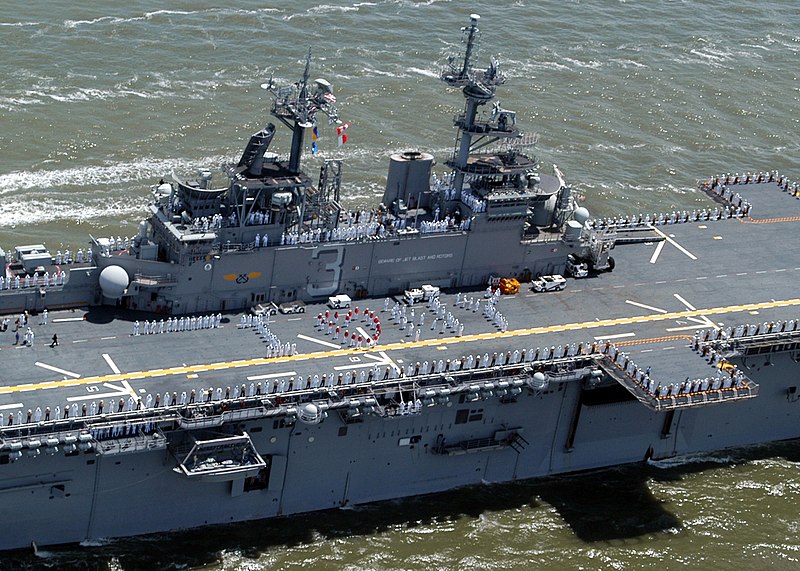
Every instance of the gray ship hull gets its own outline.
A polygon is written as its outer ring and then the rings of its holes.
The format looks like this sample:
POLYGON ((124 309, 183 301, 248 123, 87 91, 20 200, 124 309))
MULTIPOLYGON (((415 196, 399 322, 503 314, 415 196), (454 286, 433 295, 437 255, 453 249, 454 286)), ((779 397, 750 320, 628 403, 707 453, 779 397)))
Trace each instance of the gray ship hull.
POLYGON ((541 394, 523 394, 517 402, 484 401, 468 408, 481 419, 456 425, 459 406, 424 409, 422 413, 389 418, 374 417, 347 426, 332 418, 317 425, 275 428, 272 420, 243 423, 262 456, 271 459, 266 488, 247 492, 242 479, 221 482, 191 481, 174 471, 175 458, 171 448, 115 454, 46 455, 3 466, 2 499, 7 513, 15 514, 13 529, 2 535, 1 549, 22 548, 34 541, 39 545, 87 541, 293 514, 437 492, 468 485, 524 479, 654 459, 800 437, 800 407, 787 399, 785 388, 774 386, 772 379, 796 374, 796 363, 786 354, 773 357, 768 374, 755 373, 754 380, 762 381, 758 399, 680 411, 666 428, 664 414, 650 411, 635 401, 600 404, 580 404, 580 382, 565 383, 541 394), (446 454, 432 452, 437 435, 446 433, 448 442, 468 442, 511 429, 524 437, 519 446, 446 454), (422 437, 415 445, 399 445, 403 438, 422 437), (571 435, 573 419, 580 408, 578 429, 571 435))

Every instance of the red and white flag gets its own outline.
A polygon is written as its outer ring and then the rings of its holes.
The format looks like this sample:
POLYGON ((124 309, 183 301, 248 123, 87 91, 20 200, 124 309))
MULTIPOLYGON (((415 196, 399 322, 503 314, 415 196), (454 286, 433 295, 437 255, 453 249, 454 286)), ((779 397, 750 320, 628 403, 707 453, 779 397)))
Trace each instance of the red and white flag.
POLYGON ((344 124, 337 127, 338 143, 339 146, 343 145, 347 140, 347 136, 345 132, 350 126, 350 122, 345 122, 344 124))

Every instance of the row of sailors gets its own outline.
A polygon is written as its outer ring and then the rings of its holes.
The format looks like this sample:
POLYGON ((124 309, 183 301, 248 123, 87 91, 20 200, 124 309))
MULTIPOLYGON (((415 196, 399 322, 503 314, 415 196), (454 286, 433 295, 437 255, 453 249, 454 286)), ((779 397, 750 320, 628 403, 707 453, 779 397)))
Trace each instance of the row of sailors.
POLYGON ((765 172, 752 173, 748 172, 743 175, 736 173, 732 175, 728 173, 724 175, 717 175, 706 181, 703 184, 711 188, 721 185, 729 185, 770 182, 776 182, 781 185, 788 181, 788 177, 781 175, 776 171, 764 173, 765 172))
POLYGON ((479 198, 475 194, 468 190, 462 190, 460 194, 460 198, 462 202, 470 208, 473 212, 477 213, 486 211, 487 205, 487 201, 479 198))
POLYGON ((464 189, 460 192, 456 189, 451 187, 449 188, 443 189, 444 195, 446 201, 454 201, 459 200, 471 209, 474 213, 484 212, 487 207, 487 201, 480 198, 468 189, 464 189))
POLYGON ((446 216, 444 220, 440 221, 422 221, 419 226, 419 231, 422 233, 442 233, 456 229, 463 231, 467 231, 471 228, 472 218, 463 218, 457 225, 455 218, 451 218, 450 216, 446 216))
POLYGON ((700 342, 706 342, 724 339, 746 337, 776 333, 795 332, 800 324, 800 320, 791 319, 786 321, 781 320, 766 322, 759 324, 744 324, 734 327, 729 326, 723 329, 712 328, 707 330, 698 330, 693 337, 693 348, 698 351, 700 342))
POLYGON ((61 272, 54 271, 52 275, 47 271, 40 277, 37 271, 33 276, 26 274, 22 279, 19 275, 12 277, 5 277, 0 276, 0 290, 5 289, 17 289, 35 287, 48 287, 63 286, 66 279, 66 272, 62 270, 61 272))
POLYGON ((660 384, 656 385, 654 381, 650 379, 648 385, 648 391, 657 398, 669 397, 729 389, 734 388, 740 388, 746 385, 743 373, 739 370, 735 375, 721 377, 687 380, 680 383, 672 383, 665 385, 660 384))
POLYGON ((339 219, 341 223, 345 223, 349 226, 366 222, 371 222, 380 218, 378 213, 373 209, 368 212, 364 209, 355 211, 349 210, 341 213, 339 219))
POLYGON ((387 408, 387 413, 391 415, 402 415, 419 414, 422 409, 422 400, 418 398, 413 401, 409 400, 407 403, 402 401, 397 405, 395 407, 387 408))
POLYGON ((751 208, 751 204, 740 197, 738 206, 727 206, 722 209, 718 208, 698 210, 655 214, 613 217, 593 219, 587 222, 589 226, 598 229, 614 226, 619 227, 636 227, 650 225, 656 226, 701 221, 716 220, 747 216, 751 208))
MULTIPOLYGON (((488 298, 483 312, 485 317, 493 321, 495 326, 499 328, 502 332, 506 332, 508 327, 508 320, 497 308, 501 293, 499 288, 493 290, 491 286, 488 286, 485 295, 488 298)), ((457 305, 460 301, 460 298, 457 298, 457 305)))
POLYGON ((718 196, 728 202, 733 207, 738 207, 743 208, 746 204, 748 213, 749 211, 749 205, 738 192, 734 192, 734 190, 726 185, 718 186, 718 196))
MULTIPOLYGON (((487 205, 486 200, 481 199, 468 188, 458 189, 453 187, 454 178, 453 173, 447 173, 438 178, 434 173, 431 177, 430 187, 438 194, 443 195, 446 201, 452 201, 459 200, 472 209, 473 212, 485 212, 487 205)), ((470 182, 474 177, 469 175, 465 178, 465 182, 470 182)))
MULTIPOLYGON (((376 222, 369 222, 365 223, 360 223, 353 226, 328 229, 317 227, 313 229, 301 232, 294 230, 287 231, 282 234, 280 244, 287 245, 336 241, 360 241, 374 237, 384 238, 386 235, 386 230, 384 226, 376 222)), ((262 246, 267 245, 262 243, 262 246)))
POLYGON ((506 332, 508 328, 508 321, 506 317, 498 310, 494 304, 487 303, 484 312, 485 318, 492 320, 495 326, 502 332, 506 332))
MULTIPOLYGON (((561 356, 574 355, 589 350, 589 344, 580 343, 576 348, 575 344, 562 347, 527 349, 489 354, 463 356, 459 359, 426 361, 408 364, 404 368, 374 365, 368 372, 364 370, 333 374, 309 375, 305 380, 301 377, 292 377, 242 385, 239 389, 228 387, 224 391, 221 387, 215 388, 183 391, 179 396, 177 392, 149 395, 143 400, 129 397, 127 401, 121 398, 118 402, 110 401, 107 409, 104 400, 94 401, 89 405, 84 404, 79 410, 77 403, 67 404, 63 410, 63 418, 100 415, 110 412, 121 412, 169 406, 183 406, 195 403, 227 400, 234 398, 254 397, 291 391, 343 385, 360 384, 374 381, 467 370, 548 359, 551 356, 561 356)), ((28 410, 27 423, 62 419, 62 409, 57 405, 52 416, 50 407, 46 407, 44 411, 38 406, 34 412, 28 410)), ((599 349, 608 350, 610 344, 592 343, 591 352, 599 349)), ((19 410, 16 424, 22 424, 25 419, 19 410)), ((9 424, 14 422, 12 414, 9 424)))
POLYGON ((191 223, 190 228, 191 232, 200 232, 207 233, 212 230, 222 228, 223 218, 220 214, 216 214, 211 217, 205 216, 194 218, 191 223))
POLYGON ((92 254, 91 250, 87 248, 85 252, 79 248, 75 254, 75 258, 73 258, 71 251, 67 250, 62 254, 61 250, 58 250, 54 258, 54 264, 58 265, 76 263, 92 263, 92 254))
POLYGON ((282 342, 269 328, 268 323, 262 315, 255 316, 249 314, 247 315, 242 315, 238 329, 253 329, 261 338, 266 345, 266 358, 290 356, 297 354, 296 343, 282 342))
POLYGON ((662 398, 680 395, 685 395, 712 390, 713 391, 722 389, 739 388, 746 384, 744 372, 731 367, 729 375, 719 375, 714 378, 709 378, 692 380, 688 379, 681 383, 672 383, 664 385, 655 381, 650 375, 650 368, 640 369, 629 355, 621 352, 615 346, 611 345, 608 351, 609 356, 619 366, 644 390, 656 398, 662 398))
POLYGON ((146 320, 141 324, 138 320, 134 322, 132 335, 137 336, 141 334, 147 335, 152 334, 159 334, 171 332, 179 332, 203 329, 219 328, 221 323, 222 317, 221 313, 202 316, 179 317, 170 317, 166 320, 162 319, 159 321, 154 320, 150 321, 146 320))
POLYGON ((245 225, 262 225, 270 223, 270 218, 269 213, 260 211, 254 211, 247 215, 245 225))
MULTIPOLYGON (((128 249, 130 245, 132 240, 128 237, 122 238, 120 235, 115 238, 112 236, 108 238, 110 248, 114 251, 123 251, 128 249)), ((65 253, 65 257, 69 257, 70 253, 68 249, 65 253)), ((90 255, 89 250, 87 250, 87 256, 90 255)))

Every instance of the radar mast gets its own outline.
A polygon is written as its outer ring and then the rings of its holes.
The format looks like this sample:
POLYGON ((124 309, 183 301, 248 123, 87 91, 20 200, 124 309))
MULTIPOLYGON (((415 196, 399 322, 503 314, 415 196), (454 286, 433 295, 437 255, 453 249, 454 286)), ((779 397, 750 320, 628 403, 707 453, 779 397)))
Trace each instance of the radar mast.
MULTIPOLYGON (((461 87, 466 101, 465 112, 453 122, 459 129, 455 155, 448 163, 454 170, 453 188, 457 193, 461 191, 467 170, 470 153, 474 151, 473 138, 478 136, 481 140, 490 137, 494 141, 501 138, 519 138, 521 133, 516 129, 513 113, 502 109, 496 104, 492 123, 476 122, 478 107, 492 101, 497 87, 505 82, 505 77, 499 70, 499 64, 495 58, 491 58, 489 67, 482 71, 475 71, 472 61, 479 37, 478 21, 481 17, 477 14, 470 14, 471 22, 469 27, 462 28, 465 49, 463 61, 458 65, 454 57, 451 57, 447 69, 440 75, 443 81, 453 87, 461 87), (512 117, 512 125, 508 124, 507 118, 512 117)), ((488 144, 485 140, 480 146, 488 144)))
POLYGON ((313 85, 309 85, 311 54, 309 49, 306 59, 303 75, 300 81, 287 86, 277 87, 272 79, 261 87, 271 92, 274 97, 271 114, 278 119, 293 132, 288 170, 293 173, 299 173, 305 130, 314 126, 316 112, 321 112, 328 116, 330 123, 341 123, 335 105, 336 99, 333 93, 332 86, 326 79, 317 79, 313 81, 313 85))

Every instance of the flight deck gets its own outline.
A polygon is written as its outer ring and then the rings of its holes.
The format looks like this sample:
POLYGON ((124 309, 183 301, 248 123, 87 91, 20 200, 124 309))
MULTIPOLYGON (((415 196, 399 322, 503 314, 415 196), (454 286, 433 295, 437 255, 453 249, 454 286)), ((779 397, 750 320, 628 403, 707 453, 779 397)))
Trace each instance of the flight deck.
POLYGON ((134 332, 134 324, 143 314, 107 307, 48 313, 46 325, 41 314, 29 315, 27 325, 34 333, 33 345, 15 344, 15 322, 22 316, 11 315, 9 329, 0 334, 0 352, 7 372, 0 388, 0 408, 5 426, 27 420, 28 411, 92 414, 103 400, 106 412, 121 400, 151 407, 184 394, 198 400, 219 395, 238 397, 241 391, 268 394, 296 386, 315 375, 340 382, 348 372, 355 381, 361 371, 385 374, 389 367, 402 372, 410 366, 434 368, 436 361, 456 361, 470 355, 494 357, 519 350, 566 354, 570 347, 608 341, 625 350, 660 383, 713 375, 715 366, 691 346, 695 332, 787 321, 800 314, 796 285, 800 275, 800 262, 789 247, 789 233, 800 213, 800 200, 773 182, 735 187, 753 206, 752 217, 692 221, 652 226, 653 240, 615 247, 616 270, 570 280, 565 291, 534 293, 526 283, 518 294, 500 297, 490 318, 486 312, 486 290, 442 292, 436 308, 424 303, 408 306, 401 297, 353 300, 350 321, 344 322, 348 310, 333 310, 323 303, 306 305, 305 313, 269 316, 269 338, 242 320, 242 313, 223 314, 192 330, 169 331, 161 315, 148 316, 156 333, 134 332), (379 343, 369 346, 376 324, 380 327, 379 343), (764 245, 786 243, 788 248, 766 249, 764 245), (277 341, 285 351, 267 349, 277 341), (405 320, 400 320, 400 307, 405 307, 405 320), (51 346, 53 335, 58 337, 58 346, 51 346))

